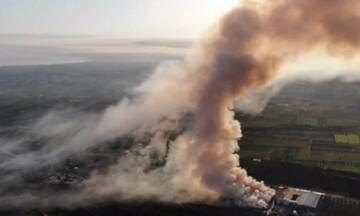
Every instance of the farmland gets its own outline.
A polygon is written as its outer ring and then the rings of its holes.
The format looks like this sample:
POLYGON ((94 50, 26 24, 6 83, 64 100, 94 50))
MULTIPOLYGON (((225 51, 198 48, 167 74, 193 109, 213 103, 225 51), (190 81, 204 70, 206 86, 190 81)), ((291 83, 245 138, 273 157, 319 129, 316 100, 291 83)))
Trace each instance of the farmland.
POLYGON ((352 144, 360 144, 360 143, 359 135, 357 134, 337 134, 336 133, 335 138, 336 143, 343 143, 347 144, 345 143, 352 144))
POLYGON ((336 81, 332 81, 341 86, 341 92, 336 89, 327 88, 325 84, 321 85, 316 89, 310 84, 306 83, 298 84, 290 88, 284 90, 268 104, 262 112, 256 115, 249 115, 242 113, 237 113, 237 117, 242 123, 244 137, 240 142, 241 149, 240 153, 242 158, 254 158, 300 164, 308 166, 319 167, 325 169, 360 173, 360 98, 359 94, 360 90, 358 83, 352 84, 343 84, 336 81))

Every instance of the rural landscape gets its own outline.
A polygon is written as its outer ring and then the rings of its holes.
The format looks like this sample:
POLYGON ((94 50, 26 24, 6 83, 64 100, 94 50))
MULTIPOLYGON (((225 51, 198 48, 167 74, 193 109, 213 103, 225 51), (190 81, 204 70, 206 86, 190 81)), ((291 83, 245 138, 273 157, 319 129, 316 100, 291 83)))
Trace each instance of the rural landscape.
POLYGON ((360 99, 359 97, 360 87, 359 83, 345 84, 335 80, 318 85, 313 85, 309 83, 300 83, 289 86, 280 94, 277 97, 273 98, 262 113, 252 116, 239 114, 239 117, 242 121, 245 132, 244 138, 241 142, 242 146, 241 151, 242 158, 246 157, 280 161, 318 167, 325 169, 350 172, 359 173, 358 164, 360 159, 359 154, 360 141, 359 137, 360 99))
POLYGON ((358 216, 360 211, 360 21, 360 3, 355 0, 231 0, 168 1, 112 0, 100 1, 7 0, 0 2, 0 216, 182 216, 216 215, 271 216, 358 216))

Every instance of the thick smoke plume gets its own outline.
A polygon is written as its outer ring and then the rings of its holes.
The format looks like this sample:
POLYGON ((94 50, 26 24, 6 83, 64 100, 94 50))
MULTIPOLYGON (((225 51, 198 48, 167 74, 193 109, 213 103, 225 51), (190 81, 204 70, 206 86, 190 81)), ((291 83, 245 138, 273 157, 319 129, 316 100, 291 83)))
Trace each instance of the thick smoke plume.
MULTIPOLYGON (((126 135, 131 135, 141 139, 151 133, 151 138, 147 146, 136 144, 127 155, 119 159, 119 163, 110 168, 106 174, 102 172, 92 174, 91 178, 85 182, 85 197, 115 197, 123 199, 150 198, 155 197, 162 201, 185 202, 216 202, 220 200, 230 200, 237 205, 265 207, 274 193, 272 189, 250 177, 239 165, 239 156, 235 153, 238 149, 238 140, 242 137, 240 123, 234 119, 234 106, 236 101, 241 101, 252 95, 263 95, 258 90, 269 89, 274 93, 279 89, 273 86, 280 80, 286 81, 284 69, 289 62, 304 55, 320 50, 331 56, 349 61, 357 56, 360 43, 360 2, 356 0, 274 0, 261 2, 247 2, 227 13, 187 58, 184 62, 163 65, 146 81, 135 90, 140 96, 132 101, 125 99, 117 106, 107 109, 103 116, 95 118, 94 123, 84 131, 79 131, 73 139, 68 139, 66 146, 60 145, 59 149, 48 150, 54 158, 56 155, 83 151, 90 146, 126 135), (162 165, 148 170, 155 153, 165 161, 162 165), (169 141, 168 134, 173 130, 179 135, 174 139, 169 141), (185 115, 190 113, 192 121, 183 120, 185 115)), ((353 77, 358 71, 348 73, 340 70, 331 76, 353 77)), ((327 77, 326 70, 305 76, 327 77)), ((303 77, 300 72, 296 77, 303 77)))
POLYGON ((200 90, 195 113, 195 123, 188 142, 186 162, 184 172, 193 177, 203 185, 220 197, 230 197, 246 205, 264 206, 273 193, 269 188, 247 176, 245 171, 238 167, 238 158, 232 154, 237 148, 237 141, 241 136, 239 123, 233 120, 231 108, 237 99, 251 90, 268 85, 278 76, 278 72, 286 60, 310 51, 317 47, 322 46, 332 55, 337 55, 341 57, 350 57, 358 50, 360 43, 360 32, 358 27, 360 19, 358 8, 359 3, 355 1, 339 1, 335 0, 330 2, 325 0, 285 1, 280 0, 260 5, 251 4, 232 10, 221 22, 218 30, 204 47, 207 53, 205 63, 199 67, 200 72, 204 69, 207 73, 199 85, 203 86, 200 90))
MULTIPOLYGON (((223 198, 228 198, 240 205, 247 205, 265 207, 273 193, 272 189, 248 176, 245 170, 239 168, 239 157, 234 153, 238 148, 238 141, 241 137, 240 123, 233 119, 234 114, 232 110, 236 101, 259 89, 268 88, 281 76, 280 72, 285 64, 294 59, 318 49, 323 49, 330 55, 346 59, 350 58, 357 54, 360 43, 360 32, 358 27, 360 19, 359 3, 354 0, 345 1, 341 0, 304 0, 300 1, 284 0, 279 0, 260 3, 248 2, 234 9, 226 15, 200 45, 198 52, 194 54, 180 67, 183 71, 180 76, 169 82, 159 82, 161 90, 158 94, 150 94, 149 98, 164 97, 166 102, 172 102, 174 110, 163 112, 165 113, 183 109, 194 113, 194 123, 187 131, 174 142, 167 164, 175 166, 177 171, 172 177, 173 187, 183 191, 193 192, 197 194, 196 198, 213 201, 223 198), (178 101, 170 100, 175 96, 178 101), (167 92, 173 93, 168 97, 167 92)), ((316 73, 315 77, 323 75, 316 73)))

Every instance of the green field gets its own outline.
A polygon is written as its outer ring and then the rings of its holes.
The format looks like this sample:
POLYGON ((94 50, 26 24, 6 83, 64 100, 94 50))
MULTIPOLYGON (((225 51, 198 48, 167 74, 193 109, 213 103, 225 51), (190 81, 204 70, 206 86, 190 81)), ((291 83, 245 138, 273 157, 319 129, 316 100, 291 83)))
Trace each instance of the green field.
POLYGON ((307 102, 301 102, 281 103, 267 107, 262 114, 243 122, 245 126, 245 131, 248 122, 253 123, 256 119, 256 124, 249 124, 251 130, 245 135, 248 139, 244 142, 240 152, 241 157, 250 158, 255 158, 294 163, 299 163, 304 165, 320 167, 327 170, 331 170, 346 171, 360 173, 360 119, 358 118, 360 111, 347 112, 347 110, 339 111, 340 108, 327 107, 307 102), (257 125, 259 128, 258 132, 256 129, 257 125))
POLYGON ((360 144, 360 139, 358 134, 338 134, 334 135, 336 143, 340 143, 353 144, 360 144))

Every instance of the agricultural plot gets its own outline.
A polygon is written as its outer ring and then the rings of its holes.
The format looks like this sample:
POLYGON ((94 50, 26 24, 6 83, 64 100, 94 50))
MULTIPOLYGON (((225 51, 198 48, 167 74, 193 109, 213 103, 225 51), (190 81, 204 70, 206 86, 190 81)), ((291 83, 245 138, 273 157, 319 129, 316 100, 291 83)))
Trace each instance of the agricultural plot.
POLYGON ((315 166, 324 169, 353 172, 360 173, 360 107, 358 101, 354 96, 353 89, 357 89, 360 93, 360 85, 356 84, 347 91, 348 85, 341 89, 341 95, 338 90, 331 92, 335 89, 327 86, 323 86, 326 90, 322 89, 321 94, 317 94, 312 90, 306 93, 310 88, 302 88, 299 90, 290 89, 284 94, 272 99, 270 103, 261 114, 254 117, 250 117, 242 122, 243 129, 246 140, 240 151, 241 157, 266 159, 294 163, 298 163, 309 166, 315 166), (330 100, 329 98, 336 96, 336 99, 330 100), (256 125, 252 124, 256 119, 256 125))
POLYGON ((344 127, 358 126, 360 125, 360 121, 359 120, 345 119, 330 118, 326 118, 327 125, 330 126, 346 126, 344 127))
POLYGON ((303 125, 318 126, 319 126, 319 119, 317 118, 306 117, 299 119, 299 120, 298 124, 303 125))
POLYGON ((265 151, 249 150, 241 150, 240 153, 242 158, 254 158, 265 159, 269 159, 268 155, 269 155, 271 151, 265 151))
POLYGON ((336 162, 353 162, 360 163, 360 154, 355 152, 338 152, 322 151, 312 150, 310 160, 316 161, 320 161, 331 162, 331 161, 336 162))
POLYGON ((300 111, 303 110, 307 110, 309 106, 309 104, 303 103, 293 103, 289 104, 286 104, 284 107, 284 111, 287 112, 295 113, 300 111))
POLYGON ((317 161, 313 161, 309 160, 307 161, 290 161, 290 163, 299 164, 307 166, 320 168, 326 170, 333 170, 347 172, 355 173, 360 174, 360 163, 355 163, 339 162, 335 162, 317 161))
MULTIPOLYGON (((291 163, 304 164, 302 165, 317 167, 328 170, 334 170, 360 173, 360 145, 354 145, 338 143, 335 143, 336 138, 329 133, 310 132, 298 133, 279 133, 279 135, 274 135, 270 138, 266 138, 272 133, 263 133, 262 137, 259 137, 262 133, 257 133, 256 138, 252 137, 252 141, 241 147, 241 157, 248 158, 256 158, 279 161, 286 161, 291 163)), ((350 141, 354 142, 354 134, 351 134, 347 137, 337 136, 337 141, 349 141, 348 139, 353 139, 350 141)))
POLYGON ((336 143, 351 144, 356 144, 356 145, 360 144, 360 138, 358 134, 335 134, 334 136, 336 143))

